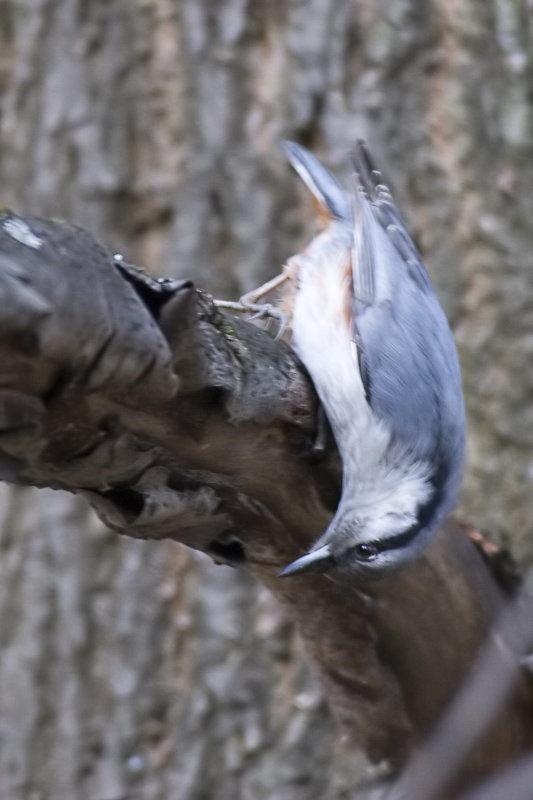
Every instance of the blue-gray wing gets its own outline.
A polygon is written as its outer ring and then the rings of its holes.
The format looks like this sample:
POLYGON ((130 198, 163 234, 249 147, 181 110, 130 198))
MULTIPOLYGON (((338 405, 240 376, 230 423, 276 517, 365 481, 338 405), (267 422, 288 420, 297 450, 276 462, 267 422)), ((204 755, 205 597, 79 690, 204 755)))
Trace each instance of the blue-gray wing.
POLYGON ((456 466, 460 472, 465 435, 464 408, 459 364, 453 337, 418 251, 406 231, 389 194, 372 162, 364 143, 358 143, 355 154, 355 168, 359 184, 356 194, 352 264, 353 274, 353 318, 361 372, 369 403, 376 414, 388 424, 395 437, 409 444, 418 458, 427 459, 445 473, 456 466))

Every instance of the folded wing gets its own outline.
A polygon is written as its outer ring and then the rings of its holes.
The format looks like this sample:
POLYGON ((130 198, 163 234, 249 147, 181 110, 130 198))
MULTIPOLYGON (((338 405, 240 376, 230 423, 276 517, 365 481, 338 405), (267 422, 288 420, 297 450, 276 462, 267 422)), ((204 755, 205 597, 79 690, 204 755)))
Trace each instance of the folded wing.
POLYGON ((353 231, 352 268, 353 278, 352 321, 360 371, 369 404, 374 412, 389 428, 393 436, 412 450, 414 455, 435 465, 435 480, 440 482, 449 478, 449 471, 457 468, 464 445, 464 412, 459 364, 452 334, 423 263, 364 144, 358 142, 354 155, 356 182, 354 197, 344 190, 326 168, 306 149, 292 142, 284 142, 283 147, 290 161, 319 203, 328 211, 331 218, 344 223, 353 231))

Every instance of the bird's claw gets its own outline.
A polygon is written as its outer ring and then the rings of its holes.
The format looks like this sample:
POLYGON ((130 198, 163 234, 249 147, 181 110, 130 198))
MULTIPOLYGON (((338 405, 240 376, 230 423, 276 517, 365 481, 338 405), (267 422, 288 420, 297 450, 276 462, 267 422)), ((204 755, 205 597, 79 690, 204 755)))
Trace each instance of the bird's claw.
POLYGON ((264 304, 257 302, 263 297, 281 286, 289 278, 289 273, 285 270, 256 289, 242 296, 239 301, 214 300, 216 307, 239 313, 250 313, 252 320, 257 319, 271 318, 276 320, 278 324, 278 330, 274 338, 278 339, 282 337, 288 326, 287 318, 283 311, 278 307, 270 304, 264 304))
MULTIPOLYGON (((256 310, 250 318, 251 320, 269 318, 276 320, 278 328, 275 339, 281 338, 286 330, 288 325, 286 316, 282 310, 269 304, 262 305, 252 304, 256 310)), ((253 310, 250 305, 250 310, 253 310)))
POLYGON ((276 320, 278 325, 278 329, 274 338, 278 339, 282 337, 288 326, 287 318, 282 310, 270 304, 260 304, 246 301, 245 297, 238 301, 214 300, 215 305, 219 308, 238 313, 246 313, 251 315, 250 320, 270 318, 276 320))

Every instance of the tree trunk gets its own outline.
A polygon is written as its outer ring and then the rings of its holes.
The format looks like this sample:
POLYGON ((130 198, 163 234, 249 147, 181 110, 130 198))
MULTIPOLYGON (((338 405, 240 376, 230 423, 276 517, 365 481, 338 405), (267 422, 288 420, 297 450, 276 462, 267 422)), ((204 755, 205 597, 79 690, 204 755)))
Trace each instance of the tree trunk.
MULTIPOLYGON (((302 245, 310 229, 311 211, 276 147, 276 136, 283 135, 313 147, 335 170, 349 174, 348 148, 357 136, 369 138, 422 250, 459 340, 469 416, 469 464, 461 513, 478 526, 510 538, 522 560, 532 557, 527 535, 531 508, 529 376, 524 367, 531 349, 530 191, 531 180, 530 11, 509 2, 365 3, 319 1, 290 4, 199 1, 81 4, 68 0, 26 3, 0 2, 2 113, 0 175, 3 205, 79 223, 128 257, 160 274, 189 278, 218 294, 235 295, 277 272, 283 260, 302 245)), ((1 544, 0 793, 7 798, 196 798, 297 798, 353 796, 361 765, 332 724, 306 657, 275 601, 243 572, 214 566, 171 542, 138 542, 108 533, 82 502, 56 492, 2 488, 1 544)))

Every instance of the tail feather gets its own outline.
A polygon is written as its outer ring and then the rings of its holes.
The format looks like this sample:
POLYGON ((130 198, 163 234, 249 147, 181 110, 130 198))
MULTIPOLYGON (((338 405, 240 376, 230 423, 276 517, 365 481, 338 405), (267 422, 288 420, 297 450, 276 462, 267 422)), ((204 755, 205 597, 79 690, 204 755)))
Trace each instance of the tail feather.
POLYGON ((304 182, 318 203, 321 210, 326 212, 328 217, 349 222, 352 218, 352 202, 350 196, 340 185, 331 173, 305 148, 292 141, 281 140, 280 144, 292 166, 304 182))

